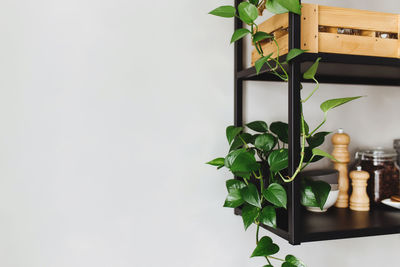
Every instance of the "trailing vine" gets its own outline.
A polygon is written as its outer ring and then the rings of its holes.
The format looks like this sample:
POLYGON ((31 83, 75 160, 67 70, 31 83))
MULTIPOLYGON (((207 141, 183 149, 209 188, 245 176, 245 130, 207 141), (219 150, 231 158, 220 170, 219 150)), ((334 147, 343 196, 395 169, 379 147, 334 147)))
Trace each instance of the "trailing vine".
MULTIPOLYGON (((319 89, 319 83, 316 77, 317 70, 321 58, 318 58, 308 70, 303 74, 303 79, 315 81, 315 87, 306 97, 301 99, 301 145, 300 160, 293 175, 287 174, 288 162, 288 124, 280 121, 269 124, 263 121, 250 122, 243 127, 228 126, 226 130, 226 136, 230 147, 228 155, 207 162, 219 169, 224 167, 230 170, 237 178, 226 181, 228 194, 223 207, 237 208, 241 207, 242 216, 245 229, 254 223, 256 227, 256 247, 250 257, 265 257, 269 267, 275 261, 282 263, 282 267, 304 266, 306 265, 293 255, 287 255, 284 259, 272 256, 279 252, 279 246, 274 243, 270 237, 266 236, 259 238, 259 229, 261 224, 275 228, 277 227, 276 208, 287 208, 287 194, 285 188, 285 184, 292 182, 306 166, 325 157, 334 159, 331 155, 318 148, 324 141, 329 132, 316 132, 326 123, 328 111, 360 97, 337 98, 328 100, 322 103, 320 107, 324 115, 321 123, 311 131, 304 117, 303 106, 319 89), (256 133, 252 134, 245 130, 245 127, 256 133)), ((291 12, 301 15, 301 6, 298 0, 249 0, 240 3, 237 10, 232 6, 220 6, 209 13, 221 17, 229 18, 238 17, 247 27, 236 30, 231 37, 231 44, 249 35, 260 58, 254 64, 258 75, 263 68, 286 83, 289 79, 289 75, 285 67, 292 60, 307 51, 299 49, 291 49, 283 60, 280 54, 280 47, 274 35, 260 30, 255 20, 265 9, 275 14, 291 12), (267 40, 274 43, 276 47, 276 57, 272 53, 265 56, 262 45, 267 40)), ((304 180, 302 184, 302 190, 301 203, 306 206, 317 206, 322 208, 325 203, 331 187, 325 183, 304 180)))

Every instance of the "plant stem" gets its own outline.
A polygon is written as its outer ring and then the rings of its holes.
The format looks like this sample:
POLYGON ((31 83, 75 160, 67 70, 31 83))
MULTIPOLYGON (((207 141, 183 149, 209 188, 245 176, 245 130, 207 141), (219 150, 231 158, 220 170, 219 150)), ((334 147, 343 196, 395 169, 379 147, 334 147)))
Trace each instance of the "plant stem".
POLYGON ((280 172, 278 170, 278 175, 280 176, 283 181, 285 181, 286 180, 280 172))
POLYGON ((320 125, 309 134, 309 136, 312 136, 319 128, 323 126, 326 121, 327 117, 327 113, 325 111, 324 116, 324 118, 320 125))
POLYGON ((268 255, 266 258, 268 262, 268 264, 272 266, 272 265, 268 257, 268 255))
POLYGON ((316 155, 312 155, 312 156, 308 162, 301 168, 301 171, 305 168, 311 163, 315 156, 316 155))
POLYGON ((279 55, 280 49, 279 45, 274 36, 273 40, 275 44, 277 47, 277 57, 279 60, 279 55))
POLYGON ((260 43, 258 42, 257 46, 258 44, 259 47, 259 51, 262 53, 258 53, 263 57, 264 56, 264 52, 260 43))
POLYGON ((244 145, 247 150, 249 147, 248 145, 240 135, 237 136, 240 138, 244 145))
POLYGON ((284 259, 276 258, 278 257, 269 256, 268 257, 272 259, 282 261, 286 261, 284 259))
POLYGON ((255 177, 257 179, 263 180, 261 179, 260 178, 260 177, 256 175, 256 174, 253 170, 252 173, 255 177))
MULTIPOLYGON (((286 81, 288 80, 288 75, 282 66, 279 61, 274 58, 271 59, 273 60, 277 63, 275 67, 272 67, 269 62, 266 62, 269 68, 272 73, 273 74, 283 80, 286 81), (276 70, 279 68, 277 67, 281 67, 285 75, 285 76, 280 75, 276 70)), ((255 43, 253 42, 257 51, 261 58, 264 57, 264 53, 262 47, 260 43, 255 43)), ((275 41, 278 48, 277 50, 278 58, 279 56, 279 46, 274 38, 272 39, 275 41)), ((255 32, 253 35, 253 27, 252 30, 252 37, 253 41, 254 39, 255 32)), ((258 26, 256 29, 256 34, 258 31, 258 26)))
POLYGON ((260 224, 258 221, 257 225, 256 236, 256 243, 258 246, 259 240, 259 232, 260 224))
POLYGON ((314 89, 307 98, 301 101, 303 103, 305 103, 310 97, 311 99, 311 97, 319 88, 319 83, 314 77, 313 79, 316 83, 316 87, 314 89))
POLYGON ((273 40, 274 42, 277 47, 277 56, 274 60, 284 73, 285 79, 286 82, 288 79, 288 75, 286 71, 283 67, 279 61, 279 57, 280 57, 279 53, 280 49, 279 45, 275 38, 273 38, 273 40))
POLYGON ((264 183, 262 177, 263 176, 260 176, 260 180, 261 194, 261 200, 263 197, 263 195, 262 195, 264 187, 264 183))
POLYGON ((256 45, 255 43, 255 47, 260 56, 263 57, 263 53, 261 45, 260 46, 258 42, 256 45))
POLYGON ((302 165, 304 160, 305 143, 306 139, 305 128, 304 118, 302 104, 301 106, 301 118, 302 134, 301 153, 300 161, 298 166, 295 172, 292 177, 289 177, 289 179, 286 179, 281 176, 282 178, 285 182, 289 182, 293 181, 301 170, 302 165))
POLYGON ((252 24, 256 27, 256 32, 258 32, 258 25, 255 23, 252 24))

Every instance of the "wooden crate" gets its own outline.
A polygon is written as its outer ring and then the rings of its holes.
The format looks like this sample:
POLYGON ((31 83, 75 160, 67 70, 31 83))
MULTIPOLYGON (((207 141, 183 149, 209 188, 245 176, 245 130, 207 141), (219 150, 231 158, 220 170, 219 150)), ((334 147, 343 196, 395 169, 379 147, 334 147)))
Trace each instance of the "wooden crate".
MULTIPOLYGON (((353 9, 323 6, 315 4, 303 4, 301 20, 301 48, 311 53, 316 53, 320 52, 371 56, 400 58, 400 15, 387 13, 367 11, 353 9), (357 35, 353 35, 338 33, 338 29, 357 32, 357 35), (381 38, 382 33, 393 36, 390 38, 381 38)), ((280 14, 272 17, 259 25, 259 30, 269 33, 274 34, 280 48, 280 55, 288 54, 288 14, 280 14)), ((276 45, 272 42, 262 43, 262 48, 265 55, 272 53, 276 57, 276 45)), ((260 57, 255 48, 252 52, 252 65, 260 57)))

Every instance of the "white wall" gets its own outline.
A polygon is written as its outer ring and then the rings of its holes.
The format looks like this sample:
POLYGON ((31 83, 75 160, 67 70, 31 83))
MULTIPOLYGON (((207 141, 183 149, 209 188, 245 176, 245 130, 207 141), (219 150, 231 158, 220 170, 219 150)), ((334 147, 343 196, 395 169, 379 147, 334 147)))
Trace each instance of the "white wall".
MULTIPOLYGON (((264 260, 248 258, 254 246, 254 228, 244 232, 240 217, 233 216, 231 209, 221 208, 225 195, 224 181, 231 176, 225 171, 218 172, 203 163, 226 152, 224 129, 233 119, 233 48, 228 44, 233 22, 206 15, 215 6, 234 2, 209 0, 197 1, 173 0, 165 1, 92 0, 2 0, 0 7, 0 267, 7 267, 115 267, 262 266, 264 260)), ((319 103, 326 98, 361 94, 369 97, 331 113, 326 129, 345 128, 353 137, 352 150, 361 145, 390 145, 393 138, 400 137, 398 122, 400 91, 395 87, 349 86, 324 85, 305 111, 315 124, 320 118, 319 103)), ((293 247, 275 236, 284 253, 295 253, 312 267, 355 266, 393 266, 398 263, 399 235, 313 243, 293 247)), ((286 91, 283 84, 252 83, 246 89, 246 120, 261 119, 284 119, 286 91)), ((360 1, 330 0, 323 4, 396 12, 400 12, 398 0, 360 1)))

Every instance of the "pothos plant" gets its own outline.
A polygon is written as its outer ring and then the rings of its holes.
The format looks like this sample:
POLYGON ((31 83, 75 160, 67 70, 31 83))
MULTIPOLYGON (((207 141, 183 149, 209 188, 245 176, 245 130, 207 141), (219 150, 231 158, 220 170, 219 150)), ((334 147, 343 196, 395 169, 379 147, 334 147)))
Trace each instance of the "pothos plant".
MULTIPOLYGON (((287 194, 285 188, 285 184, 292 182, 306 166, 325 157, 335 160, 331 155, 318 148, 324 142, 326 136, 331 132, 317 131, 326 123, 328 111, 360 97, 339 98, 327 100, 320 105, 323 115, 323 121, 312 130, 304 119, 303 106, 314 94, 320 88, 316 75, 320 59, 319 57, 312 66, 303 74, 303 78, 315 81, 315 87, 306 97, 301 99, 301 144, 300 159, 295 172, 290 176, 287 171, 288 165, 288 124, 284 122, 274 122, 269 125, 263 121, 255 121, 247 124, 243 127, 230 126, 226 127, 226 136, 229 146, 229 152, 225 157, 221 157, 211 160, 208 164, 215 166, 219 169, 224 167, 231 171, 236 178, 225 181, 228 193, 223 207, 236 208, 241 208, 243 222, 246 230, 252 224, 256 224, 256 247, 250 257, 265 257, 268 264, 263 267, 272 266, 273 261, 280 262, 282 267, 304 266, 306 265, 293 255, 287 255, 284 259, 274 256, 279 252, 279 248, 269 236, 259 237, 259 229, 261 224, 277 228, 277 218, 276 213, 279 208, 287 209, 287 194), (245 128, 252 130, 253 134, 249 133, 245 128)), ((240 2, 237 11, 234 6, 220 6, 209 13, 221 17, 229 18, 238 17, 247 27, 236 30, 231 37, 231 44, 249 35, 260 57, 255 63, 255 68, 258 74, 263 67, 284 81, 288 81, 289 75, 285 68, 289 62, 306 51, 299 49, 291 49, 283 60, 279 55, 279 46, 273 34, 260 31, 255 21, 264 10, 277 14, 292 12, 301 15, 301 6, 298 0, 250 0, 240 2), (267 40, 273 42, 276 46, 276 57, 271 54, 265 55, 262 48, 262 42, 267 40)), ((331 187, 322 181, 311 181, 303 180, 301 190, 301 203, 306 206, 317 206, 322 209, 325 203, 331 187)))

